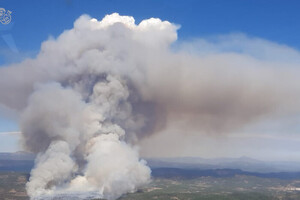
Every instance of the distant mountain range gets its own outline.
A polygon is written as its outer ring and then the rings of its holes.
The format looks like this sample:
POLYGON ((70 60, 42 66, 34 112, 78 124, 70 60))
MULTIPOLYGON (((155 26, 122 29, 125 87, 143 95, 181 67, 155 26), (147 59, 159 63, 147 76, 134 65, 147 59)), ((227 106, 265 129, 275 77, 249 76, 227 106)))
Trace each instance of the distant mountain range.
POLYGON ((20 151, 12 153, 0 152, 0 160, 34 160, 36 156, 35 155, 35 154, 30 153, 23 151, 20 151))
MULTIPOLYGON (((244 172, 255 173, 267 173, 290 172, 300 172, 300 162, 272 162, 262 161, 246 157, 234 158, 221 158, 207 159, 196 157, 181 157, 177 158, 145 158, 148 164, 151 168, 154 173, 159 173, 159 171, 165 171, 164 168, 174 172, 174 171, 178 172, 181 170, 198 170, 202 171, 206 174, 205 170, 218 170, 222 169, 233 170, 239 170, 244 172)), ((35 155, 31 153, 20 151, 22 152, 8 153, 0 153, 0 171, 22 171, 26 172, 31 170, 33 168, 34 164, 35 155)))
POLYGON ((266 161, 262 161, 246 157, 234 158, 221 158, 207 159, 196 157, 181 157, 179 158, 150 158, 146 159, 148 164, 151 168, 168 168, 191 169, 203 169, 201 170, 210 169, 239 169, 244 171, 253 172, 269 173, 270 172, 296 172, 300 171, 300 162, 284 161, 283 162, 275 161, 270 162, 266 161))
POLYGON ((0 153, 0 171, 15 171, 28 172, 33 168, 34 164, 35 155, 30 153, 24 152, 17 152, 13 153, 0 153))
POLYGON ((275 178, 287 180, 296 179, 300 179, 300 172, 274 172, 270 173, 269 171, 268 173, 252 172, 245 171, 238 169, 202 169, 204 170, 198 169, 190 169, 170 168, 152 168, 152 176, 158 178, 158 177, 163 178, 173 178, 188 179, 192 179, 200 177, 213 177, 222 178, 238 176, 253 176, 263 178, 275 178))

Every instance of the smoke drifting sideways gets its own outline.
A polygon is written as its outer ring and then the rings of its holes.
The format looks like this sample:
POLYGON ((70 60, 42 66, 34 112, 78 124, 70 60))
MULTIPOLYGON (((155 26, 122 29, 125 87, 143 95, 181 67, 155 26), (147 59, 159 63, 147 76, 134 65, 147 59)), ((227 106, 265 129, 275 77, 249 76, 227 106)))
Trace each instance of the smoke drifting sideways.
POLYGON ((26 191, 32 199, 43 199, 75 194, 85 198, 97 198, 116 199, 123 194, 135 191, 149 182, 151 171, 144 160, 139 159, 137 144, 141 139, 170 127, 181 129, 187 134, 191 130, 198 130, 199 134, 211 134, 216 135, 237 129, 257 120, 300 111, 300 86, 297 76, 299 72, 298 63, 258 59, 248 54, 216 52, 207 54, 190 54, 184 46, 174 51, 172 45, 177 39, 177 25, 154 18, 144 20, 136 25, 133 17, 122 16, 116 13, 106 16, 100 21, 85 15, 76 20, 72 29, 64 31, 56 40, 51 38, 42 44, 40 53, 33 59, 28 59, 18 64, 0 68, 0 105, 15 111, 20 117, 20 125, 24 147, 28 150, 38 154, 26 191))

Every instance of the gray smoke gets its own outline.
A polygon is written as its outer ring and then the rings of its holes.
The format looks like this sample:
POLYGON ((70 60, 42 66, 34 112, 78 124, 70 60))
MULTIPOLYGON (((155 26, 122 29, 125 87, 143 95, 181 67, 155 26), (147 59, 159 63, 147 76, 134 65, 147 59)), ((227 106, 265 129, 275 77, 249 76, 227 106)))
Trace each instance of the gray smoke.
POLYGON ((150 170, 144 161, 139 159, 137 145, 140 139, 169 127, 181 129, 185 132, 195 129, 202 133, 220 134, 229 132, 257 120, 299 111, 300 85, 297 76, 299 72, 294 63, 263 60, 247 54, 216 52, 205 54, 190 54, 184 44, 175 51, 170 46, 177 38, 177 26, 166 21, 152 18, 135 25, 134 18, 113 13, 98 21, 85 15, 76 20, 72 29, 64 31, 57 39, 50 39, 42 44, 40 52, 35 59, 29 59, 17 64, 0 69, 0 103, 5 106, 20 113, 20 125, 25 149, 39 154, 26 189, 32 199, 43 199, 50 196, 78 193, 86 197, 90 196, 111 199, 115 199, 128 192, 133 192, 149 182, 150 170))
POLYGON ((131 112, 131 108, 127 100, 129 94, 126 85, 116 78, 109 75, 104 79, 93 85, 93 90, 87 101, 84 101, 80 93, 71 88, 65 88, 57 83, 51 83, 40 85, 30 97, 28 105, 23 112, 21 116, 21 127, 24 139, 24 143, 28 149, 34 152, 39 153, 35 163, 35 168, 32 170, 30 180, 27 184, 27 193, 34 199, 43 199, 47 196, 53 196, 69 193, 76 193, 85 194, 89 197, 91 192, 96 194, 94 198, 100 198, 115 199, 128 192, 133 192, 138 188, 148 182, 150 177, 150 170, 145 164, 144 160, 139 160, 137 151, 129 145, 124 142, 125 133, 124 129, 114 122, 114 119, 123 119, 124 121, 130 118, 131 112))

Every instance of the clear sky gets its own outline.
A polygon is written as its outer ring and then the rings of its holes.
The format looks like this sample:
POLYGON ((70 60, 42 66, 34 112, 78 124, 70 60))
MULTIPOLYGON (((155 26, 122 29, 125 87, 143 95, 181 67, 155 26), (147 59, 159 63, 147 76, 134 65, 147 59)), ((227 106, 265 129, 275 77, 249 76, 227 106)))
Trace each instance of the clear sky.
MULTIPOLYGON (((94 18, 101 19, 107 14, 117 12, 123 15, 134 16, 137 22, 143 19, 153 17, 157 17, 181 25, 179 32, 179 39, 181 39, 239 32, 252 36, 262 38, 291 46, 300 49, 300 25, 298 21, 300 18, 299 8, 300 2, 295 0, 286 1, 274 0, 230 0, 226 1, 220 0, 187 0, 183 1, 177 0, 146 0, 142 1, 136 0, 92 0, 84 1, 62 0, 43 1, 35 0, 26 1, 10 0, 1 0, 0 6, 8 10, 12 10, 12 24, 5 26, 1 24, 0 32, 2 36, 8 33, 12 35, 20 55, 9 53, 1 55, 2 65, 15 60, 13 59, 21 59, 26 55, 34 55, 38 52, 41 42, 45 40, 50 36, 58 36, 63 30, 72 28, 74 20, 83 14, 88 14, 94 18)), ((0 46, 2 50, 7 48, 6 41, 0 40, 0 46)))
MULTIPOLYGON (((25 1, 15 0, 0 0, 0 7, 12 11, 12 20, 10 24, 6 25, 0 24, 0 67, 6 66, 15 62, 19 62, 28 57, 34 57, 39 51, 41 43, 51 37, 56 37, 65 30, 73 27, 73 23, 81 14, 87 14, 100 20, 107 14, 117 12, 121 15, 126 15, 133 16, 138 24, 143 19, 155 17, 175 23, 181 26, 178 32, 178 41, 190 40, 194 38, 206 38, 218 35, 227 35, 241 33, 251 37, 259 38, 279 44, 288 46, 299 52, 300 48, 300 14, 299 10, 300 6, 300 2, 296 0, 282 1, 284 0, 214 0, 146 0, 142 1, 138 0, 91 0, 83 1, 61 0, 42 1, 38 0, 25 1)), ((272 136, 266 135, 257 137, 251 136, 253 144, 264 138, 265 143, 261 144, 262 148, 267 143, 271 143, 265 151, 273 151, 271 149, 281 145, 286 152, 285 156, 293 151, 292 159, 296 159, 300 151, 297 134, 299 129, 297 125, 299 121, 297 115, 289 124, 291 128, 287 129, 287 124, 280 128, 276 127, 267 131, 281 132, 288 132, 294 136, 289 138, 284 138, 288 141, 282 141, 281 135, 272 136)), ((8 117, 3 111, 0 115, 0 151, 14 151, 19 150, 16 133, 19 129, 14 116, 8 117), (6 132, 15 132, 10 135, 6 132)), ((235 137, 234 144, 238 146, 242 144, 239 140, 246 136, 235 137)), ((240 154, 231 152, 229 155, 234 156, 239 156, 240 154)), ((215 156, 225 156, 220 153, 215 156)), ((147 140, 144 145, 147 147, 147 140)), ((202 148, 197 150, 204 151, 202 148)))

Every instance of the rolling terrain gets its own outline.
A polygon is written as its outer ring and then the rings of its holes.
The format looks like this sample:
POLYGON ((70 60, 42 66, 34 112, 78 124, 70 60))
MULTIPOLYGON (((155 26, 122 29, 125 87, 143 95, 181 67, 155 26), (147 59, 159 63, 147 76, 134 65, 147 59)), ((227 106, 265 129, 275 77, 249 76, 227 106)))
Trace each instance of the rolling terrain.
MULTIPOLYGON (((233 167, 235 166, 231 163, 240 163, 237 167, 242 165, 246 166, 245 163, 250 162, 247 167, 253 169, 260 166, 258 164, 264 163, 264 170, 266 170, 266 163, 246 158, 238 159, 223 159, 223 162, 216 159, 214 161, 199 163, 200 159, 183 158, 175 160, 148 159, 148 163, 151 167, 152 171, 152 179, 151 183, 135 193, 125 195, 120 198, 122 200, 144 200, 148 199, 165 200, 208 200, 213 199, 236 200, 257 200, 261 199, 266 200, 300 199, 300 170, 293 172, 289 169, 281 171, 275 170, 266 172, 251 170, 247 171, 233 167), (218 166, 229 166, 232 168, 218 168, 218 166), (224 160, 230 160, 231 164, 224 162, 224 160), (193 159, 194 163, 190 163, 193 159)), ((0 200, 28 200, 29 198, 26 193, 25 185, 29 178, 29 173, 34 164, 34 155, 22 151, 17 153, 0 153, 0 200)), ((71 199, 76 200, 82 199, 78 196, 71 199)), ((66 197, 57 197, 56 199, 66 199, 66 197)), ((273 169, 279 169, 277 165, 274 165, 273 169)))

